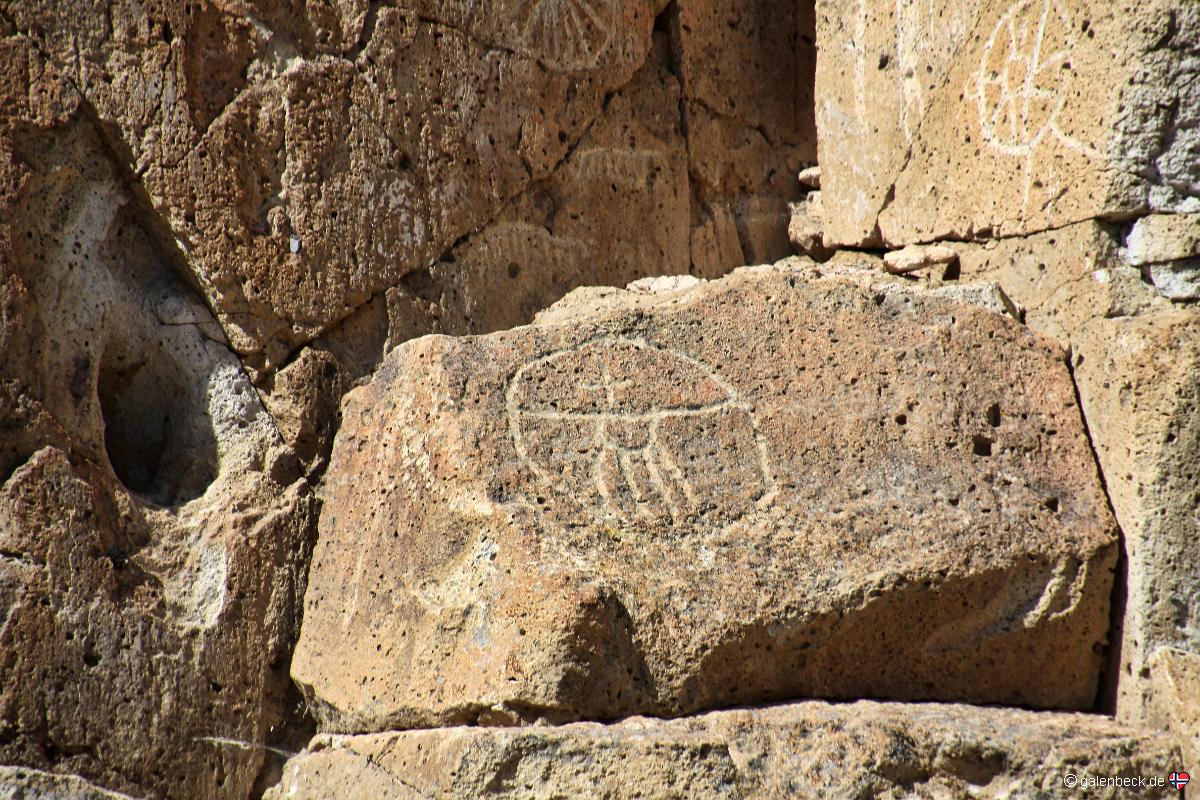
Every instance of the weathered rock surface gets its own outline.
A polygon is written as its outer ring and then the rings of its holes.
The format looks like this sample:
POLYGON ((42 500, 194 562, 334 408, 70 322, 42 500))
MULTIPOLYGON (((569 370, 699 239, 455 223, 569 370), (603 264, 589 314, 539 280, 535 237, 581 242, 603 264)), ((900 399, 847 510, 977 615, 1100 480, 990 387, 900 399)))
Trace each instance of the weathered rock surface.
MULTIPOLYGON (((1166 736, 1124 727, 1104 717, 945 705, 910 705, 864 702, 842 705, 812 702, 758 709, 726 711, 672 721, 636 718, 607 726, 590 723, 518 729, 458 728, 356 736, 319 736, 285 767, 282 781, 266 794, 272 800, 323 798, 406 800, 424 797, 465 798, 488 796, 523 798, 592 797, 620 798, 947 797, 1135 797, 1104 790, 1071 790, 1062 783, 1067 774, 1130 777, 1162 777, 1179 768, 1178 753, 1166 736)), ((1170 787, 1136 793, 1137 797, 1173 797, 1179 793, 1170 787)))
POLYGON ((76 776, 55 774, 21 767, 0 766, 0 800, 133 800, 126 795, 108 791, 90 784, 76 776))
POLYGON ((1152 718, 1161 726, 1174 733, 1178 739, 1182 753, 1184 767, 1193 774, 1200 773, 1200 654, 1168 647, 1158 648, 1150 660, 1152 695, 1152 718))
POLYGON ((88 13, 58 2, 0 0, 0 33, 35 49, 74 87, 153 223, 199 289, 309 474, 318 475, 327 458, 341 390, 376 367, 385 350, 416 334, 485 332, 520 324, 578 284, 625 284, 640 276, 694 273, 707 277, 788 255, 786 202, 796 197, 795 169, 817 157, 812 97, 815 50, 812 7, 759 0, 512 0, 480 6, 473 2, 338 3, 167 2, 88 13), (339 357, 361 339, 379 343, 346 363, 339 357))
POLYGON ((836 244, 907 244, 938 239, 1028 234, 1098 217, 1117 218, 1154 211, 1195 212, 1200 206, 1200 84, 1197 80, 1200 10, 1193 3, 1091 0, 993 0, 965 3, 817 0, 819 51, 816 92, 823 194, 830 222, 826 235, 836 244))
POLYGON ((833 253, 824 245, 824 212, 820 191, 811 191, 802 200, 789 204, 790 218, 788 229, 789 240, 797 252, 819 261, 827 260, 833 253))
POLYGON ((1133 267, 1165 262, 1200 258, 1200 214, 1155 214, 1141 218, 1134 222, 1125 238, 1123 256, 1133 267))
MULTIPOLYGON (((300 347, 391 288, 420 293, 423 273, 465 248, 474 256, 461 275, 447 268, 435 288, 449 293, 505 283, 509 259, 493 250, 500 216, 523 216, 613 263, 648 275, 689 270, 689 228, 705 224, 707 203, 734 212, 744 233, 733 241, 739 264, 787 254, 768 252, 786 240, 786 209, 799 163, 816 160, 812 88, 815 54, 811 7, 778 8, 772 0, 683 0, 663 16, 666 0, 514 0, 497 4, 410 2, 394 7, 357 0, 299 5, 291 12, 263 3, 190 4, 174 0, 143 9, 115 7, 109 16, 79 14, 74 8, 51 2, 9 2, 0 6, 16 31, 31 36, 80 90, 176 238, 237 351, 268 373, 300 347), (596 231, 619 232, 632 214, 655 230, 649 241, 595 241, 596 231), (779 229, 771 241, 749 236, 756 201, 771 205, 779 229), (660 68, 656 49, 673 52, 662 85, 630 91, 635 72, 660 68), (574 207, 612 210, 582 221, 574 207), (626 96, 616 109, 608 107, 615 93, 626 96)), ((557 251, 544 245, 525 254, 535 261, 522 284, 531 292, 561 293, 571 286, 568 274, 554 274, 557 251)), ((474 304, 475 311, 495 314, 507 304, 474 304)))
POLYGON ((888 252, 883 256, 884 266, 887 271, 894 274, 905 274, 935 267, 949 268, 958 264, 958 256, 954 249, 941 245, 931 245, 927 246, 911 245, 902 249, 888 252))
POLYGON ((1183 309, 1170 308, 1132 317, 1097 318, 1086 323, 1072 336, 1080 398, 1106 479, 1109 496, 1124 533, 1128 565, 1128 583, 1123 626, 1118 712, 1131 719, 1142 719, 1148 699, 1149 660, 1160 646, 1172 646, 1200 656, 1200 523, 1197 487, 1200 476, 1200 355, 1200 317, 1183 309))
POLYGON ((1200 520, 1196 516, 1196 477, 1200 472, 1200 433, 1196 412, 1200 397, 1200 317, 1189 307, 1167 302, 1136 267, 1126 266, 1120 244, 1131 237, 1113 225, 1089 221, 1057 231, 984 245, 957 245, 963 278, 997 281, 1024 308, 1029 325, 1072 347, 1075 378, 1088 427, 1106 482, 1107 491, 1123 533, 1126 557, 1123 608, 1118 620, 1119 659, 1107 689, 1121 718, 1167 726, 1171 719, 1162 700, 1156 700, 1151 661, 1159 648, 1166 647, 1200 658, 1196 604, 1200 594, 1200 520))
POLYGON ((647 297, 613 289, 576 293, 534 326, 467 340, 427 337, 397 348, 371 383, 349 394, 333 459, 293 672, 328 730, 359 732, 448 723, 613 717, 633 713, 679 714, 722 705, 796 696, 934 698, 1069 708, 1091 707, 1105 635, 1116 540, 1062 353, 1004 316, 904 287, 848 277, 807 282, 783 267, 752 270, 690 290, 647 297))
POLYGON ((285 446, 223 334, 176 259, 177 252, 133 191, 79 96, 27 39, 7 38, 0 43, 3 107, 0 118, 0 417, 0 762, 79 774, 100 785, 140 795, 204 798, 247 796, 267 764, 265 745, 296 701, 286 670, 298 623, 308 555, 315 532, 315 504, 292 451, 285 446))

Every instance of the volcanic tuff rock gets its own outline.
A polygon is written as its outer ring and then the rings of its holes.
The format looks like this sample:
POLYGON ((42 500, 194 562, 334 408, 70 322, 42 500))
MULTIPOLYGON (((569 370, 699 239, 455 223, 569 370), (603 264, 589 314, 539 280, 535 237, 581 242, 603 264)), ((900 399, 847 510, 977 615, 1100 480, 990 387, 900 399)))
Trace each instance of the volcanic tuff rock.
POLYGON ((1200 520, 1197 516, 1196 480, 1200 472, 1200 427, 1196 410, 1200 400, 1200 318, 1193 307, 1167 301, 1138 268, 1125 264, 1134 225, 1124 227, 1091 221, 1032 236, 982 244, 956 243, 964 279, 997 281, 1025 309, 1028 325, 1070 346, 1082 408, 1124 539, 1126 556, 1123 611, 1117 632, 1119 664, 1107 688, 1121 719, 1167 725, 1171 717, 1162 701, 1155 701, 1151 663, 1160 647, 1175 648, 1195 659, 1200 651, 1200 631, 1196 624, 1200 582, 1200 520))
POLYGON ((468 332, 513 326, 577 284, 701 270, 707 275, 779 252, 787 220, 771 216, 799 191, 788 176, 816 156, 811 100, 813 16, 758 0, 572 0, 561 2, 188 2, 81 4, 42 0, 0 1, 0 456, 0 760, 70 771, 135 794, 242 797, 252 792, 293 697, 287 671, 315 521, 307 480, 320 477, 337 424, 339 397, 399 342, 431 331, 468 332), (722 220, 719 259, 706 244, 692 258, 692 230, 710 232, 714 214, 722 220), (705 70, 737 63, 740 79, 713 81, 705 70), (727 172, 713 173, 714 155, 739 154, 727 172), (703 137, 688 141, 687 114, 703 137))
POLYGON ((1151 700, 1152 706, 1152 717, 1159 726, 1173 732, 1180 743, 1184 765, 1193 771, 1200 762, 1200 655, 1171 647, 1159 647, 1150 660, 1151 683, 1153 688, 1151 700))
POLYGON ((845 277, 807 281, 783 265, 651 297, 617 290, 587 291, 531 327, 469 339, 428 337, 397 347, 371 383, 348 394, 330 472, 293 671, 328 730, 359 732, 450 723, 613 717, 633 713, 680 714, 721 705, 795 696, 933 698, 1088 709, 1095 695, 1115 555, 1114 528, 1087 444, 1062 352, 1005 316, 891 283, 845 277))
POLYGON ((815 81, 828 241, 843 244, 906 244, 936 240, 1026 234, 1098 217, 1121 217, 1152 211, 1200 210, 1200 60, 1200 5, 1163 0, 988 0, 966 3, 817 0, 817 28, 822 47, 815 81))
POLYGON ((59 775, 21 767, 0 766, 0 800, 132 800, 129 796, 101 789, 91 785, 75 776, 59 775))
MULTIPOLYGON (((183 2, 111 6, 102 15, 50 0, 0 0, 0 12, 13 41, 31 42, 81 94, 85 105, 195 280, 271 407, 284 415, 328 408, 332 394, 296 375, 276 386, 272 374, 301 360, 307 343, 335 356, 346 341, 365 337, 389 345, 415 333, 493 330, 518 324, 579 283, 624 283, 642 276, 694 271, 705 276, 788 255, 786 202, 797 195, 794 168, 817 157, 812 95, 815 54, 812 7, 765 0, 533 0, 374 3, 183 2)), ((325 418, 290 442, 304 450, 327 443, 325 418)), ((340 380, 362 377, 364 364, 334 360, 340 380)))
POLYGON ((0 761, 78 773, 101 784, 140 795, 204 798, 248 795, 266 764, 264 750, 220 743, 224 740, 266 743, 295 699, 286 673, 315 525, 314 502, 294 454, 285 446, 212 315, 199 297, 81 105, 81 99, 27 40, 9 38, 0 43, 0 74, 15 80, 20 92, 6 85, 0 124, 0 259, 0 761))
MULTIPOLYGON (((1178 755, 1165 736, 1125 728, 1103 717, 948 705, 905 705, 862 701, 844 706, 811 702, 760 709, 715 712, 682 720, 629 719, 608 726, 591 723, 517 729, 457 728, 355 736, 319 736, 284 768, 283 780, 266 795, 269 800, 306 800, 336 796, 348 800, 415 800, 419 798, 551 798, 570 797, 643 798, 704 798, 867 797, 893 798, 1110 796, 1065 788, 1062 782, 1067 773, 1122 776, 1164 776, 1177 767, 1178 755)), ((1138 797, 1173 797, 1178 793, 1169 787, 1138 797)))

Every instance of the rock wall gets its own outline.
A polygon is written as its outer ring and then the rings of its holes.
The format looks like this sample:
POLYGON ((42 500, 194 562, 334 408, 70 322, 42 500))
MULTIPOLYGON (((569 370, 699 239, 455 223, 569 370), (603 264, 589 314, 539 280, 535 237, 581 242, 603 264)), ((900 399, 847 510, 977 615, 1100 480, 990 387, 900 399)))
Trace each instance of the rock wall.
MULTIPOLYGON (((1137 777, 1200 769, 1200 370, 1200 6, 1184 2, 781 0, 0 0, 0 765, 0 797, 480 797, 1070 796, 1066 773, 1137 777)), ((1144 796, 1179 796, 1161 781, 1144 796)))

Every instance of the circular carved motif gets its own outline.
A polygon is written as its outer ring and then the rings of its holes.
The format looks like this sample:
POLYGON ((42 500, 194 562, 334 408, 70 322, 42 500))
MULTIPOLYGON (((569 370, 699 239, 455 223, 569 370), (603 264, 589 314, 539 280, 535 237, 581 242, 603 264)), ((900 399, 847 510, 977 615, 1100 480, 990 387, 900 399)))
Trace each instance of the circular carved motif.
POLYGON ((1072 76, 1070 58, 1075 42, 1071 20, 1061 0, 1020 0, 1003 15, 987 40, 979 68, 977 94, 980 125, 984 140, 998 150, 1011 155, 1029 155, 1046 134, 1053 131, 1058 116, 1066 101, 1072 76))
POLYGON ((549 67, 565 71, 576 71, 596 68, 602 55, 608 47, 616 26, 616 0, 517 0, 514 19, 521 46, 549 67))
POLYGON ((773 485, 766 446, 749 407, 742 403, 730 385, 699 359, 632 339, 603 338, 522 365, 510 381, 506 395, 510 431, 516 451, 536 478, 553 490, 590 509, 596 517, 621 524, 696 521, 721 524, 736 520, 769 498, 773 485))

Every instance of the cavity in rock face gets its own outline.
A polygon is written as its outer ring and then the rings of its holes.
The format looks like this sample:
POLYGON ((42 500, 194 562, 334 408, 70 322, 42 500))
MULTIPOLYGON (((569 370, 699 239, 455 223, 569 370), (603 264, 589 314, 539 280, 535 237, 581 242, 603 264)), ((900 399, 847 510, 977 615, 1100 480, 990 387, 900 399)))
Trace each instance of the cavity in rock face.
POLYGON ((19 123, 0 119, 0 143, 12 152, 0 213, 10 223, 0 241, 0 343, 0 433, 5 471, 0 493, 0 762, 78 774, 104 787, 142 796, 209 798, 245 797, 273 758, 263 749, 283 715, 289 681, 278 665, 288 662, 311 540, 312 496, 248 380, 154 212, 138 199, 103 135, 69 88, 50 79, 36 52, 6 41, 4 70, 17 58, 39 81, 34 98, 60 95, 46 108, 19 123))

